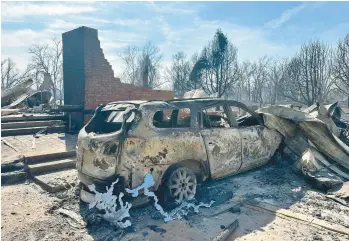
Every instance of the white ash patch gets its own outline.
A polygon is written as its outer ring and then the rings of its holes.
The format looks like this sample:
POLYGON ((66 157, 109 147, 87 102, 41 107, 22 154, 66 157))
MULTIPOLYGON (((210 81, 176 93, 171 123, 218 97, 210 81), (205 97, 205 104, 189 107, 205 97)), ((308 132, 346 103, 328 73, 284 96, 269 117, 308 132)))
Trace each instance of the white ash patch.
MULTIPOLYGON (((122 199, 125 193, 121 192, 119 196, 113 195, 114 185, 119 181, 118 179, 114 182, 113 182, 110 188, 107 188, 107 193, 101 193, 96 190, 94 184, 88 186, 89 190, 95 193, 95 197, 93 202, 88 205, 91 210, 94 206, 95 207, 100 210, 105 210, 106 213, 101 216, 106 220, 111 223, 120 228, 125 228, 131 226, 131 221, 126 219, 130 217, 129 211, 133 205, 131 203, 125 202, 122 199)), ((136 188, 134 189, 126 189, 127 194, 128 192, 133 197, 137 197, 139 194, 139 190, 144 189, 144 195, 150 197, 154 198, 154 204, 155 208, 159 211, 164 218, 164 222, 169 222, 175 219, 181 219, 188 214, 191 207, 195 213, 198 213, 200 207, 205 207, 209 208, 215 202, 213 201, 207 204, 201 202, 197 205, 183 201, 180 206, 176 208, 169 213, 165 212, 162 207, 158 202, 158 198, 155 194, 148 189, 153 186, 155 182, 153 176, 149 173, 144 176, 144 183, 136 188)))
POLYGON ((123 221, 123 219, 130 217, 129 211, 132 206, 133 205, 127 202, 125 204, 122 199, 125 194, 121 192, 118 197, 115 195, 113 195, 114 185, 120 180, 118 179, 113 183, 109 189, 107 188, 107 193, 101 193, 96 190, 94 184, 87 186, 91 191, 95 193, 95 197, 93 202, 88 205, 90 209, 94 207, 100 210, 105 210, 106 213, 102 215, 105 220, 121 228, 125 228, 131 226, 131 222, 129 220, 123 221))

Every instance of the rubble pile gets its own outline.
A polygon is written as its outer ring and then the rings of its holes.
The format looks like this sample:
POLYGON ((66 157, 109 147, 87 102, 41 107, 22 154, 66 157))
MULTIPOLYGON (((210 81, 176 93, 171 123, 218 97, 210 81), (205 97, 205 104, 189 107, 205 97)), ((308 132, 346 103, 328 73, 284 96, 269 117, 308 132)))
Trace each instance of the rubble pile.
POLYGON ((51 92, 50 87, 51 78, 46 78, 43 83, 38 90, 34 90, 30 87, 33 85, 33 80, 29 79, 18 85, 10 89, 3 90, 1 96, 1 116, 16 114, 21 113, 36 113, 51 112, 51 110, 55 108, 55 101, 51 92))
POLYGON ((341 110, 337 103, 325 106, 321 104, 317 103, 301 111, 283 106, 271 106, 262 108, 256 111, 263 116, 265 126, 271 129, 277 130, 284 138, 284 142, 286 146, 298 159, 296 166, 305 176, 309 180, 319 189, 328 190, 349 180, 349 147, 344 143, 348 143, 348 124, 341 120, 341 110))

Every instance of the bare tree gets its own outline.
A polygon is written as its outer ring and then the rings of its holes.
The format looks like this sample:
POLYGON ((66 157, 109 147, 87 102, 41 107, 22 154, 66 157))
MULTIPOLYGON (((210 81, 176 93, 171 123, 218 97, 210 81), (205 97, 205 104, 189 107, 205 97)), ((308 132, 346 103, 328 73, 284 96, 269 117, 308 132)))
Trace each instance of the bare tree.
POLYGON ((19 69, 16 68, 16 64, 14 62, 11 58, 8 58, 1 61, 1 88, 4 89, 8 89, 13 87, 20 83, 24 80, 28 78, 30 74, 30 70, 27 66, 27 68, 22 74, 19 69))
POLYGON ((118 53, 119 56, 123 62, 125 66, 122 77, 124 83, 136 84, 139 78, 139 69, 138 62, 137 62, 140 51, 138 47, 134 46, 128 46, 124 48, 123 53, 118 53))
POLYGON ((190 63, 187 59, 186 56, 184 52, 179 52, 175 54, 174 54, 172 58, 172 62, 171 67, 167 68, 166 72, 168 80, 172 83, 175 94, 181 96, 187 91, 191 90, 192 87, 191 87, 189 79, 190 71, 191 68, 190 63))
POLYGON ((348 95, 349 95, 349 32, 344 38, 339 41, 336 51, 334 61, 334 69, 333 74, 336 81, 336 85, 340 91, 348 95))
POLYGON ((188 60, 184 52, 179 52, 173 55, 171 67, 166 70, 167 74, 167 79, 172 83, 174 92, 181 97, 185 92, 192 90, 201 88, 201 82, 197 72, 195 66, 199 58, 197 53, 194 53, 192 57, 188 60))
POLYGON ((146 74, 148 81, 147 80, 147 85, 146 87, 152 88, 154 89, 159 87, 167 82, 166 80, 161 80, 160 71, 161 67, 162 56, 160 52, 159 48, 150 42, 147 42, 144 46, 142 50, 138 59, 138 63, 140 72, 142 77, 138 80, 138 85, 143 85, 143 79, 146 74))
POLYGON ((210 95, 215 95, 220 98, 229 90, 238 79, 237 50, 235 46, 230 42, 220 29, 218 29, 214 37, 213 41, 208 44, 202 51, 201 55, 197 63, 196 69, 197 67, 201 80, 202 86, 206 93, 210 95))
POLYGON ((191 66, 194 66, 195 64, 199 59, 199 53, 197 52, 195 52, 190 59, 191 66))
POLYGON ((161 64, 162 56, 158 47, 150 42, 147 42, 141 49, 135 46, 129 46, 125 48, 122 53, 117 53, 124 64, 123 76, 122 80, 124 83, 128 83, 133 84, 139 86, 143 86, 151 88, 158 88, 168 81, 161 80, 160 71, 162 67, 161 64))
POLYGON ((283 94, 287 99, 305 104, 310 105, 318 101, 323 102, 325 101, 334 83, 332 64, 332 51, 330 47, 319 41, 314 41, 302 46, 300 52, 293 57, 286 69, 285 82, 284 81, 285 88, 283 94))
POLYGON ((52 87, 51 89, 53 93, 54 100, 57 100, 56 91, 59 90, 62 97, 63 93, 63 86, 62 63, 63 65, 62 56, 62 43, 60 39, 54 38, 51 44, 35 44, 29 48, 29 52, 31 56, 31 69, 33 69, 37 78, 36 79, 37 83, 41 83, 44 74, 50 74, 52 82, 52 87))
POLYGON ((269 90, 270 96, 270 104, 274 104, 282 99, 283 87, 283 82, 286 71, 286 69, 288 61, 287 59, 282 59, 284 60, 274 60, 271 64, 269 68, 269 76, 270 86, 269 90))
POLYGON ((252 63, 249 61, 243 61, 238 67, 238 77, 237 81, 235 85, 235 93, 234 93, 237 100, 251 100, 251 92, 252 88, 251 81, 252 67, 252 63))
POLYGON ((256 62, 252 64, 251 76, 253 85, 252 96, 252 100, 256 102, 258 102, 262 105, 264 100, 263 91, 266 86, 266 82, 267 84, 269 80, 269 75, 268 70, 270 62, 270 58, 266 56, 265 56, 261 58, 256 62))

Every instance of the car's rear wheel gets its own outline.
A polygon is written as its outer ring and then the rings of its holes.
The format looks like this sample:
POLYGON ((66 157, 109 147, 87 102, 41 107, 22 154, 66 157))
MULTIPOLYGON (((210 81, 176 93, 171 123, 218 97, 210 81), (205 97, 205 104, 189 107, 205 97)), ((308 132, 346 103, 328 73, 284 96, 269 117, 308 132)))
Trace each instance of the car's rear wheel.
POLYGON ((183 201, 187 201, 192 199, 196 196, 197 181, 195 173, 190 169, 186 167, 181 167, 179 166, 172 170, 169 175, 164 184, 165 191, 164 194, 164 203, 168 206, 176 202, 179 203, 183 201))

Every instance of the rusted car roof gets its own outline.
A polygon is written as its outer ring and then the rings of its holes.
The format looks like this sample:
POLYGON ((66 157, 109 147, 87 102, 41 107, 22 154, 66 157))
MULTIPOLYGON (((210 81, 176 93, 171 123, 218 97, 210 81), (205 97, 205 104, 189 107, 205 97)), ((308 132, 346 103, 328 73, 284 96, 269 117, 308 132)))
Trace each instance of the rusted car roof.
POLYGON ((189 104, 190 106, 196 109, 200 109, 211 106, 220 105, 223 103, 244 109, 246 111, 251 115, 258 120, 258 122, 262 124, 263 122, 262 118, 254 111, 252 110, 244 104, 238 101, 231 100, 227 100, 213 97, 208 97, 206 98, 198 98, 184 99, 162 100, 134 100, 118 101, 109 103, 102 109, 107 110, 119 109, 120 105, 125 105, 129 104, 133 105, 137 108, 141 107, 145 110, 150 110, 156 108, 166 109, 166 108, 170 109, 174 109, 187 108, 189 104))
POLYGON ((241 108, 249 109, 246 105, 238 101, 230 100, 226 100, 218 98, 193 98, 191 99, 183 99, 163 100, 129 100, 112 102, 107 104, 108 105, 121 104, 130 104, 146 106, 164 105, 168 104, 172 104, 174 105, 183 103, 195 103, 199 105, 200 106, 208 106, 218 104, 224 102, 232 104, 238 107, 243 107, 241 108))

